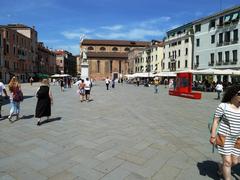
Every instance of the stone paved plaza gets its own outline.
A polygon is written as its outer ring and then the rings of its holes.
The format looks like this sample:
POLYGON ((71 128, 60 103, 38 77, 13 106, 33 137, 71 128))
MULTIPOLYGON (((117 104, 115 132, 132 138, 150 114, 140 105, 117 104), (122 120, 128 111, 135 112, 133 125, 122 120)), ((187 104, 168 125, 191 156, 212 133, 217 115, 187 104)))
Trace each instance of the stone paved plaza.
MULTIPOLYGON (((38 127, 34 115, 36 100, 34 94, 39 84, 34 84, 31 88, 29 84, 22 85, 26 98, 21 105, 23 118, 11 124, 6 118, 9 112, 9 104, 3 106, 2 115, 6 117, 0 123, 0 180, 46 180, 99 180, 169 180, 173 179, 180 180, 217 179, 216 172, 216 162, 220 160, 218 153, 212 154, 212 149, 208 142, 209 134, 206 123, 220 101, 214 100, 216 93, 203 93, 203 100, 192 100, 168 95, 167 89, 161 86, 159 94, 153 94, 153 87, 140 87, 124 84, 116 84, 116 88, 106 91, 103 82, 97 82, 92 91, 93 101, 81 103, 76 93, 76 86, 61 93, 59 86, 52 86, 54 101, 52 108, 52 116, 49 122, 45 123, 38 127)), ((240 175, 239 167, 235 167, 233 174, 236 178, 240 175)))

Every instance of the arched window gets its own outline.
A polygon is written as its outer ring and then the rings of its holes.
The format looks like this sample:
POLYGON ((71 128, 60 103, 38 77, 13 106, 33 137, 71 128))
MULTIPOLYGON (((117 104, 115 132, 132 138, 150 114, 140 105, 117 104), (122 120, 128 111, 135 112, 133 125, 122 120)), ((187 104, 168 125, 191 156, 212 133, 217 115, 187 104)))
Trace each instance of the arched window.
POLYGON ((125 48, 124 51, 130 51, 130 48, 125 48))
POLYGON ((113 51, 118 51, 118 48, 117 47, 113 47, 112 50, 113 51))
POLYGON ((100 49, 101 51, 105 51, 107 49, 105 47, 101 47, 100 49))
POLYGON ((91 46, 87 48, 89 49, 87 50, 93 50, 95 49, 91 46))

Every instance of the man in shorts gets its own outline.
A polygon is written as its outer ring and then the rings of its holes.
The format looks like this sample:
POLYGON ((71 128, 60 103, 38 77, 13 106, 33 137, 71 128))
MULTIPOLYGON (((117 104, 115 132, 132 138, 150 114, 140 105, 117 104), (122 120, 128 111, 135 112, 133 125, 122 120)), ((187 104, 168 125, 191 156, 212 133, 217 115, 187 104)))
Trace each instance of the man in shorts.
POLYGON ((91 86, 91 82, 88 77, 87 79, 86 77, 85 86, 84 88, 85 90, 86 101, 89 102, 90 100, 90 96, 91 86))

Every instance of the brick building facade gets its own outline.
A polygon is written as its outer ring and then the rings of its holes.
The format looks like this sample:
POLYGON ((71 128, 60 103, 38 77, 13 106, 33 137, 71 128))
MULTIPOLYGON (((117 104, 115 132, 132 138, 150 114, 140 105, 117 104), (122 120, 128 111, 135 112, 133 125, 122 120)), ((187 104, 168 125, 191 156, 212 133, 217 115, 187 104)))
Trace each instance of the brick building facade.
POLYGON ((107 77, 114 78, 118 78, 124 75, 124 74, 128 74, 129 64, 128 57, 128 53, 132 48, 141 47, 145 47, 150 44, 150 42, 138 41, 113 40, 94 40, 86 39, 81 42, 80 48, 80 52, 81 52, 85 49, 87 52, 87 57, 89 65, 89 76, 94 79, 99 80, 105 79, 107 77))
POLYGON ((76 61, 76 57, 74 56, 69 52, 65 50, 57 50, 56 52, 55 50, 56 58, 56 69, 57 73, 61 74, 59 73, 69 74, 73 76, 75 76, 77 75, 76 66, 77 68, 76 61))

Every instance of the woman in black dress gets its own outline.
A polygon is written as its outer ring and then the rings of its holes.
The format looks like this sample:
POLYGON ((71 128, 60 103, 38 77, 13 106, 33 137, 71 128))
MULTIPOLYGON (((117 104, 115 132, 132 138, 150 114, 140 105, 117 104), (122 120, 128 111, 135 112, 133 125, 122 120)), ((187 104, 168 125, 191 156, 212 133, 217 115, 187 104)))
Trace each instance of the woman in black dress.
POLYGON ((36 96, 38 99, 36 107, 35 116, 37 118, 39 118, 37 124, 37 125, 41 125, 41 118, 43 117, 47 117, 48 120, 50 115, 51 117, 51 105, 53 101, 52 98, 52 94, 49 85, 49 81, 47 79, 43 79, 42 82, 42 84, 38 90, 37 89, 36 96))

